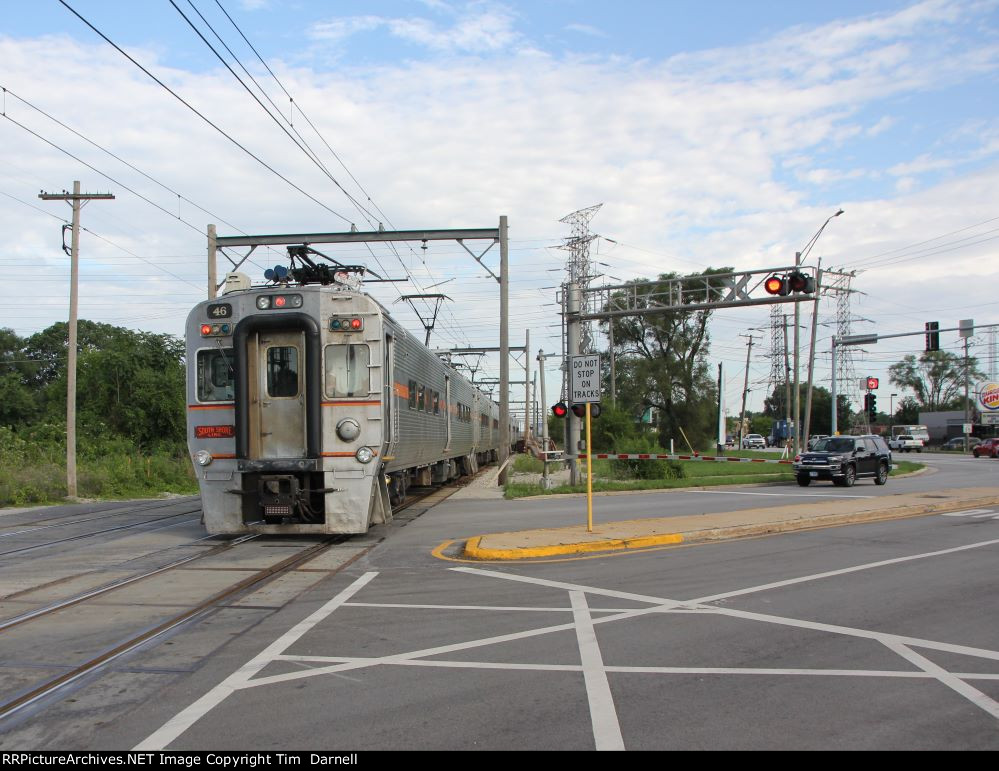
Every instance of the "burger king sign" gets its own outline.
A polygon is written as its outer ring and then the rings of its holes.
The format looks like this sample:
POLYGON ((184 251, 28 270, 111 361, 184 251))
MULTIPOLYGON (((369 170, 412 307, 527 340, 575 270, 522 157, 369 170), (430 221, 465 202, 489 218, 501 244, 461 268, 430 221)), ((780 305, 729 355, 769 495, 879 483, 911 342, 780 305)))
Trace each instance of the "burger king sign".
POLYGON ((990 381, 980 383, 978 387, 979 401, 982 410, 988 412, 999 412, 999 383, 990 381))

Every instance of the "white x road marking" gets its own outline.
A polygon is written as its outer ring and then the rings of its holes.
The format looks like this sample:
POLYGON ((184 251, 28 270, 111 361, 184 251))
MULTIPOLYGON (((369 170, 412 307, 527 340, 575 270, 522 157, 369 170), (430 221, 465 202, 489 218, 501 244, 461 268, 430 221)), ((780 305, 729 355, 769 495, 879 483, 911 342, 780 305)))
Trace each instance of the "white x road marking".
POLYGON ((390 604, 351 602, 352 598, 377 576, 376 572, 366 573, 135 747, 144 751, 163 749, 235 691, 380 665, 577 672, 583 674, 596 749, 625 749, 606 673, 693 674, 882 677, 936 679, 990 715, 999 719, 999 703, 970 685, 969 680, 999 680, 999 673, 952 673, 911 649, 915 647, 999 661, 999 651, 716 606, 709 603, 737 596, 999 544, 999 538, 958 547, 870 563, 688 600, 671 599, 470 567, 456 567, 454 571, 498 580, 513 581, 566 590, 569 602, 566 607, 520 607, 390 604), (659 613, 716 614, 753 621, 820 631, 878 641, 917 668, 911 671, 676 667, 634 667, 605 665, 594 626, 659 613), (436 610, 479 610, 493 613, 503 610, 561 612, 571 615, 571 622, 378 657, 300 656, 284 654, 295 642, 341 607, 385 607, 436 610), (564 665, 434 660, 429 657, 569 630, 575 630, 580 656, 580 665, 564 665), (586 600, 587 594, 643 603, 650 607, 634 609, 599 609, 603 615, 595 618, 586 600), (268 676, 259 676, 270 663, 292 661, 320 665, 308 670, 268 676))

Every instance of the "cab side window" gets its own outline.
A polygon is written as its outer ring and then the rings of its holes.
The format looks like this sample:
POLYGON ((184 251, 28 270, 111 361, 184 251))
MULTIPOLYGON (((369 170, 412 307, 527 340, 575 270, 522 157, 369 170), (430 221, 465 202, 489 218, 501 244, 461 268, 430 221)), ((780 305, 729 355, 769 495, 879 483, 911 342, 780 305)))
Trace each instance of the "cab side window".
POLYGON ((197 352, 197 399, 202 402, 230 401, 234 399, 234 383, 235 367, 232 348, 204 350, 197 352))
POLYGON ((370 390, 369 365, 370 353, 368 345, 351 344, 326 345, 325 354, 325 390, 327 397, 344 397, 367 396, 370 390))

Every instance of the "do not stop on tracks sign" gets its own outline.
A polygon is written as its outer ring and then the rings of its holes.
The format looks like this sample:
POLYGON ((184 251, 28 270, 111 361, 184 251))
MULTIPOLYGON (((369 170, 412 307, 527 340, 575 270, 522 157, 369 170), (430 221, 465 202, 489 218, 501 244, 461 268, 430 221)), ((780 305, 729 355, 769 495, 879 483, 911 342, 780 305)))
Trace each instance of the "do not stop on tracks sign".
POLYGON ((574 404, 601 402, 600 383, 600 357, 596 353, 570 356, 570 401, 574 404))

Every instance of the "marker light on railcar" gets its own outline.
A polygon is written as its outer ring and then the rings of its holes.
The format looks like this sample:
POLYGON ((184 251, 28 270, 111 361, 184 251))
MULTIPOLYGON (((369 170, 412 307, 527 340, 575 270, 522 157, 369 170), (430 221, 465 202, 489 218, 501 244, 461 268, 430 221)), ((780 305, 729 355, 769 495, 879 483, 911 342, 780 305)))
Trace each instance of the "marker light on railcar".
POLYGON ((363 318, 343 318, 333 317, 330 321, 330 331, 362 331, 364 327, 363 318))
POLYGON ((200 450, 196 452, 194 457, 197 463, 202 466, 207 466, 212 462, 213 458, 210 452, 206 450, 200 450))
POLYGON ((357 460, 363 464, 369 463, 373 459, 374 455, 373 451, 368 447, 361 447, 356 451, 355 456, 357 460))

